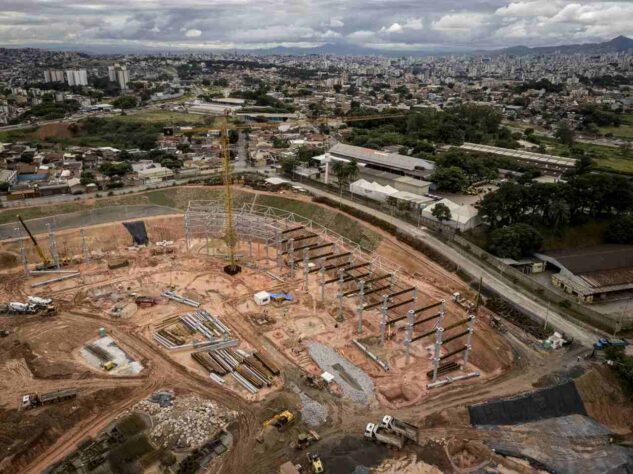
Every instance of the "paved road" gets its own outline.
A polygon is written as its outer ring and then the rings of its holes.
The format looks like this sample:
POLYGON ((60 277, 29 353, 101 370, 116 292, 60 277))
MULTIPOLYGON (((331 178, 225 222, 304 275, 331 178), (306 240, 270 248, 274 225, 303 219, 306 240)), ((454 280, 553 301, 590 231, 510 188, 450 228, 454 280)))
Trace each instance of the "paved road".
MULTIPOLYGON (((40 234, 48 231, 47 224, 50 224, 53 230, 58 230, 85 227, 124 220, 137 219, 141 219, 145 217, 154 216, 176 214, 180 214, 184 211, 164 206, 154 205, 127 205, 123 206, 111 206, 88 210, 55 215, 47 217, 32 219, 26 221, 31 231, 35 234, 40 234)), ((17 221, 0 225, 0 240, 12 239, 17 237, 16 227, 18 227, 17 221)))
POLYGON ((463 255, 440 240, 431 235, 422 227, 418 228, 399 219, 374 209, 302 183, 294 183, 308 190, 315 195, 329 197, 340 201, 345 204, 374 215, 421 239, 427 244, 450 260, 475 278, 483 278, 484 285, 505 296, 515 304, 521 307, 528 313, 544 321, 547 317, 548 322, 558 330, 562 331, 584 345, 591 346, 601 334, 593 329, 582 327, 556 312, 555 308, 548 309, 547 305, 535 300, 534 295, 526 294, 508 285, 495 274, 481 267, 479 263, 463 255))

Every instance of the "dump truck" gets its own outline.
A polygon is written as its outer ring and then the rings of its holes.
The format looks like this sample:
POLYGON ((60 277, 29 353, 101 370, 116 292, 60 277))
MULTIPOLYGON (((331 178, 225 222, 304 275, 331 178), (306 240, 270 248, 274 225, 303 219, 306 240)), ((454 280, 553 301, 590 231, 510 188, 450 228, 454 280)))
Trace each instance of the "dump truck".
POLYGON ((22 400, 22 409, 31 409, 43 405, 55 403, 75 398, 78 392, 76 389, 62 389, 56 391, 40 394, 35 393, 23 395, 22 400))
POLYGON ((382 443, 393 446, 400 449, 404 446, 405 439, 401 436, 377 424, 372 423, 368 423, 365 430, 364 436, 369 439, 375 440, 382 443))
POLYGON ((115 362, 111 361, 107 361, 102 364, 102 368, 107 371, 110 371, 114 369, 117 365, 115 362))
POLYGON ((397 419, 389 415, 385 415, 382 420, 381 427, 388 429, 409 439, 414 442, 417 442, 419 429, 413 425, 397 419))
POLYGON ((620 347, 625 348, 628 344, 628 342, 624 340, 612 340, 608 338, 600 338, 594 345, 594 350, 603 350, 609 347, 620 347))

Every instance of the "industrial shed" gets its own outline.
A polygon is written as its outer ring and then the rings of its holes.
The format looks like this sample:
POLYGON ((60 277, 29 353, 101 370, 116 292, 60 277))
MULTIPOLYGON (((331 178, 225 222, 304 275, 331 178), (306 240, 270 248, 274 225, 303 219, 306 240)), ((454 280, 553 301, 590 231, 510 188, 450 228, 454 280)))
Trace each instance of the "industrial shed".
POLYGON ((579 300, 588 303, 592 303, 599 299, 604 300, 633 292, 633 245, 624 245, 606 244, 595 246, 572 249, 557 250, 535 255, 539 259, 547 262, 548 266, 559 269, 559 273, 552 275, 552 284, 570 294, 578 295, 579 300))

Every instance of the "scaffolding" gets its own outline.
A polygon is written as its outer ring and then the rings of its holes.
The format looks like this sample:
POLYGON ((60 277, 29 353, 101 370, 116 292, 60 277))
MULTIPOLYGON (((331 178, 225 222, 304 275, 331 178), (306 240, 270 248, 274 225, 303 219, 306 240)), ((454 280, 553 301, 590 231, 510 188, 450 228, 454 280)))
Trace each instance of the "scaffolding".
MULTIPOLYGON (((375 254, 326 227, 298 214, 277 208, 250 203, 246 203, 241 206, 236 206, 233 210, 234 229, 237 240, 248 243, 250 249, 254 243, 265 246, 266 257, 272 249, 280 267, 284 256, 294 264, 304 259, 303 249, 312 249, 324 244, 332 244, 340 249, 344 248, 350 254, 350 260, 370 264, 375 272, 396 273, 400 267, 392 262, 375 254), (291 243, 292 238, 295 242, 291 243)), ((211 201, 191 200, 188 204, 184 219, 186 247, 188 251, 192 250, 195 241, 208 242, 208 238, 225 239, 226 213, 223 201, 211 201)))

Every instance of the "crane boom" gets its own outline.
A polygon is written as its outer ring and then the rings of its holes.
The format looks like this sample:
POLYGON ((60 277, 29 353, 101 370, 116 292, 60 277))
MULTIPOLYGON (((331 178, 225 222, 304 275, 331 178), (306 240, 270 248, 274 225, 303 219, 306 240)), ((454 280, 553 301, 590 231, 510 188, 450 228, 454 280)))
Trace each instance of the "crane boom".
POLYGON ((236 264, 235 256, 236 236, 234 222, 231 169, 229 148, 228 123, 228 113, 225 113, 224 121, 222 125, 221 136, 224 187, 225 191, 225 241, 227 246, 227 250, 229 263, 224 268, 225 273, 232 275, 238 274, 241 270, 240 266, 236 264))
POLYGON ((27 233, 31 240, 42 262, 43 266, 47 266, 50 265, 50 261, 45 255, 34 236, 26 224, 23 220, 19 214, 17 217, 20 223, 27 233))

